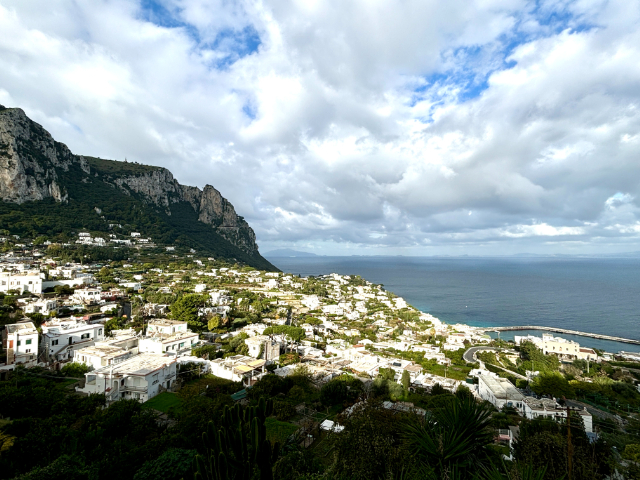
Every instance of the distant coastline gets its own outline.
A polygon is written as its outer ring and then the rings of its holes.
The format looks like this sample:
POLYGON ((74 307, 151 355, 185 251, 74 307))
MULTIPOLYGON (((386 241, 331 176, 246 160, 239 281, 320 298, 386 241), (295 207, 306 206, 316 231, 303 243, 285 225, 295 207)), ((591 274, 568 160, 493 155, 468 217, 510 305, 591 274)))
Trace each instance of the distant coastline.
MULTIPOLYGON (((492 327, 503 327, 531 325, 626 338, 633 337, 638 330, 637 296, 640 291, 640 259, 633 258, 531 257, 440 257, 364 256, 332 257, 316 256, 310 257, 272 259, 273 263, 283 270, 304 276, 333 273, 357 274, 404 298, 418 310, 429 313, 449 324, 459 323, 488 330, 492 327)), ((622 351, 640 351, 640 346, 583 336, 563 334, 585 346, 613 352, 622 351)), ((501 332, 501 339, 513 338, 513 332, 501 332)), ((540 331, 530 331, 535 335, 541 335, 540 331)))

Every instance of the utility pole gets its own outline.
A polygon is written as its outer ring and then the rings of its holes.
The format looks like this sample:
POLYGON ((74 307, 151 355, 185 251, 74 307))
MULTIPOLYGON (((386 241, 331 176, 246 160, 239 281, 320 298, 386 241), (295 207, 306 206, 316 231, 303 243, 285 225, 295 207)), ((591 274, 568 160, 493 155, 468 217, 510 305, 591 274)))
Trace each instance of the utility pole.
POLYGON ((570 409, 565 397, 563 396, 567 410, 567 451, 568 459, 567 457, 568 475, 568 480, 572 480, 572 465, 573 447, 571 439, 571 434, 570 413, 570 409))

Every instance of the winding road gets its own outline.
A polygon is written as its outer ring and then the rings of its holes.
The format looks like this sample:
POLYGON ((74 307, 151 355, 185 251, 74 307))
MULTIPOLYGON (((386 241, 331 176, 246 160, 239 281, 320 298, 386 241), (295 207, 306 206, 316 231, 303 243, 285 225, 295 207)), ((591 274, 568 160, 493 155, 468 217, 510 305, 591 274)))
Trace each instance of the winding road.
POLYGON ((474 363, 478 361, 476 354, 479 351, 498 351, 501 349, 494 347, 471 347, 463 354, 463 358, 466 362, 470 363, 474 363))
MULTIPOLYGON (((476 357, 477 351, 501 351, 501 348, 493 347, 471 347, 463 354, 463 358, 466 362, 471 363, 480 362, 480 369, 486 370, 484 363, 476 357)), ((522 379, 527 380, 527 377, 498 365, 492 365, 518 378, 522 379)))

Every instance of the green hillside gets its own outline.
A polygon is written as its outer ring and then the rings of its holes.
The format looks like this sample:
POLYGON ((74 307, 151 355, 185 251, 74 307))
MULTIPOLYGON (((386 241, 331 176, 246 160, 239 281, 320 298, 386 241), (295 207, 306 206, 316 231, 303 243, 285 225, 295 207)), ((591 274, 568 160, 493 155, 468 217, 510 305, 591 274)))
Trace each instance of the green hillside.
MULTIPOLYGON (((277 270, 274 266, 258 254, 250 255, 236 247, 216 233, 210 226, 198 221, 197 214, 186 201, 170 206, 171 215, 167 215, 163 209, 149 204, 134 193, 129 194, 103 181, 101 176, 88 176, 75 164, 66 172, 61 169, 56 170, 61 184, 69 195, 68 203, 58 203, 51 199, 20 204, 0 202, 0 228, 23 237, 35 238, 41 236, 60 240, 71 239, 71 235, 83 231, 111 233, 110 224, 120 224, 123 228, 116 228, 115 233, 128 234, 135 231, 152 238, 157 244, 172 245, 196 249, 200 254, 242 262, 260 269, 277 270)), ((116 175, 138 174, 157 168, 136 164, 90 158, 90 166, 99 173, 116 175)))

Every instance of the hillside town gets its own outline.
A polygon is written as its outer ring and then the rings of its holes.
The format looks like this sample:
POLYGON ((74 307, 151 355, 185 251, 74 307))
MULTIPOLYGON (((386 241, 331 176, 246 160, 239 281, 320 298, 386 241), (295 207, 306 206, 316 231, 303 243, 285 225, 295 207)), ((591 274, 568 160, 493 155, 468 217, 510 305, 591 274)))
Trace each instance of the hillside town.
MULTIPOLYGON (((640 412, 639 368, 627 367, 640 359, 634 354, 601 352, 551 334, 516 336, 514 343, 491 338, 484 329, 461 324, 450 325, 411 306, 402 298, 358 276, 333 274, 311 277, 264 271, 189 254, 168 256, 166 247, 124 260, 80 262, 69 261, 58 247, 46 244, 5 253, 0 259, 0 292, 3 296, 3 319, 0 379, 6 379, 17 369, 33 369, 55 373, 75 371, 74 391, 79 396, 104 395, 106 407, 124 399, 146 404, 188 388, 192 376, 223 379, 238 387, 231 397, 242 405, 268 378, 298 376, 302 370, 319 392, 339 379, 351 378, 365 391, 383 383, 387 393, 384 406, 392 412, 402 411, 424 416, 429 394, 469 395, 492 406, 496 412, 509 412, 511 420, 496 430, 495 442, 504 446, 504 457, 510 458, 519 433, 517 417, 532 420, 545 417, 561 423, 570 415, 580 417, 586 435, 594 442, 609 427, 607 421, 625 425, 624 408, 632 419, 640 412), (605 381, 630 385, 634 405, 615 402, 589 390, 605 381), (568 401, 563 386, 584 393, 568 401)), ((350 402, 343 402, 317 423, 320 431, 340 432, 340 417, 364 400, 356 397, 350 402)), ((296 409, 318 408, 317 400, 306 402, 302 396, 296 409)), ((89 237, 80 234, 78 242, 85 243, 89 237)))

